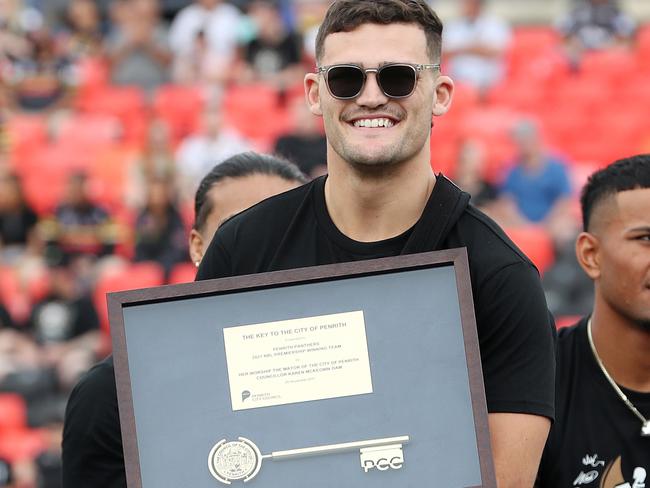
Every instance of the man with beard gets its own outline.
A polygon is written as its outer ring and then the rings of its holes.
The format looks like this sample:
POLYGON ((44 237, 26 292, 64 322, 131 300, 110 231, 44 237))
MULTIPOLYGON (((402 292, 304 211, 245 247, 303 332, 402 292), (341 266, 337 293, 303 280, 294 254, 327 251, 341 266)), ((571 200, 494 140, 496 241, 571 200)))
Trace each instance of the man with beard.
POLYGON ((430 137, 433 117, 445 114, 451 104, 453 81, 439 72, 442 23, 424 0, 338 0, 331 5, 317 35, 316 49, 317 71, 305 76, 305 93, 311 113, 323 118, 327 139, 327 163, 329 174, 306 185, 273 198, 234 217, 219 229, 199 267, 198 280, 462 247, 468 250, 496 475, 501 488, 532 486, 554 412, 554 335, 537 270, 492 221, 468 203, 469 196, 432 171, 430 137))
POLYGON ((584 230, 577 239, 576 252, 579 263, 594 283, 595 298, 592 313, 574 326, 560 331, 557 369, 556 402, 557 418, 544 453, 538 480, 538 487, 582 486, 586 485, 607 488, 644 488, 650 466, 650 155, 640 155, 618 161, 592 175, 585 187, 581 199, 584 230))

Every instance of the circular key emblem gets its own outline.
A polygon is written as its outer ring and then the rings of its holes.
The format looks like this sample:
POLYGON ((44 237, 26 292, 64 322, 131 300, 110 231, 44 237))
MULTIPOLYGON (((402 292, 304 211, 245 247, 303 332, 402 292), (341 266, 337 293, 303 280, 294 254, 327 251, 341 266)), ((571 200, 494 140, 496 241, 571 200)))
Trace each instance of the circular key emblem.
POLYGON ((249 440, 239 436, 238 441, 227 441, 223 439, 216 444, 211 450, 208 457, 208 466, 211 473, 216 479, 225 484, 231 484, 232 480, 242 480, 245 482, 257 475, 261 466, 261 453, 255 444, 249 440))

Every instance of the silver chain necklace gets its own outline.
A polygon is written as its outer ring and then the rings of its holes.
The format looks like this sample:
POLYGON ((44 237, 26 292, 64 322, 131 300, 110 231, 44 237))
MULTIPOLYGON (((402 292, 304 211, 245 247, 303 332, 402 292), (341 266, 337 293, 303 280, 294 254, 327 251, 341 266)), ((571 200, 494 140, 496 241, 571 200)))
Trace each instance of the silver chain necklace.
POLYGON ((650 437, 650 420, 645 418, 632 403, 612 378, 606 369, 596 350, 593 340, 592 333, 592 321, 590 317, 587 326, 587 333, 589 342, 593 355, 603 374, 620 398, 632 412, 637 417, 642 421, 641 437, 650 437))

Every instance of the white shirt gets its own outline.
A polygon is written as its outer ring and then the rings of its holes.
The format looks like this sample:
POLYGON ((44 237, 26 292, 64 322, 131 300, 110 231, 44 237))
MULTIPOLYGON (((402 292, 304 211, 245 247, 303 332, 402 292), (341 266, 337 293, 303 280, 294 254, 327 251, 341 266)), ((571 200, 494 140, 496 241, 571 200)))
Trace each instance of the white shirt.
POLYGON ((242 17, 237 8, 229 4, 223 3, 210 10, 204 8, 196 3, 182 9, 173 20, 170 28, 169 39, 170 45, 176 56, 181 56, 193 51, 193 46, 198 32, 203 30, 209 47, 213 54, 230 59, 234 54, 237 47, 240 23, 242 17))
MULTIPOLYGON (((464 18, 449 22, 444 28, 443 49, 450 51, 466 48, 477 44, 503 51, 507 48, 511 35, 508 25, 498 18, 486 15, 481 15, 473 22, 464 18)), ((450 74, 454 80, 471 84, 479 88, 486 88, 498 82, 503 76, 505 69, 503 57, 488 57, 470 54, 460 54, 450 57, 449 62, 450 74)))

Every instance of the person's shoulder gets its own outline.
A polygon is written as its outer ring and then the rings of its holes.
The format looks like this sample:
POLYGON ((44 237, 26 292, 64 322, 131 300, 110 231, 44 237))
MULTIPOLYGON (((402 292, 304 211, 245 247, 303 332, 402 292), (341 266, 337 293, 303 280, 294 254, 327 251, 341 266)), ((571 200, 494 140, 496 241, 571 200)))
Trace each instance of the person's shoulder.
POLYGON ((224 222, 217 231, 215 237, 235 234, 239 236, 245 236, 248 231, 258 234, 261 227, 267 231, 282 230, 292 221, 296 212, 310 197, 317 182, 313 181, 268 198, 233 216, 224 222))
POLYGON ((109 397, 116 397, 116 386, 115 382, 113 356, 108 357, 94 366, 82 376, 72 392, 70 398, 70 403, 81 402, 90 405, 94 405, 98 407, 105 403, 100 400, 109 397))
POLYGON ((457 222, 456 231, 453 235, 456 239, 455 244, 459 247, 467 247, 470 263, 482 263, 487 267, 497 268, 515 264, 522 264, 535 267, 528 258, 512 241, 498 224, 484 213, 470 204, 457 222))
POLYGON ((558 349, 557 354, 559 363, 566 363, 569 359, 577 357, 576 349, 581 347, 586 343, 587 331, 587 318, 581 318, 578 322, 573 325, 567 327, 563 327, 558 330, 558 338, 557 345, 558 349))

